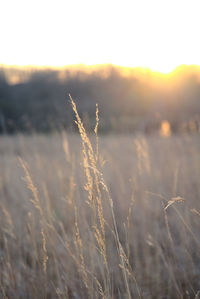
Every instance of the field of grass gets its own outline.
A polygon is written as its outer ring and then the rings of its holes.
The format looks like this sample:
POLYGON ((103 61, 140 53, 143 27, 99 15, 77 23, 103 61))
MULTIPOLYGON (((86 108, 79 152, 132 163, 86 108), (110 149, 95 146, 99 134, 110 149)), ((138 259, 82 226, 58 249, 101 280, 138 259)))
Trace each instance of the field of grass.
POLYGON ((168 138, 157 136, 144 136, 118 135, 100 136, 98 141, 94 136, 87 136, 78 118, 78 123, 81 136, 61 134, 45 136, 39 135, 25 136, 21 135, 0 137, 0 298, 7 298, 179 298, 200 298, 200 143, 199 136, 172 136, 168 138))

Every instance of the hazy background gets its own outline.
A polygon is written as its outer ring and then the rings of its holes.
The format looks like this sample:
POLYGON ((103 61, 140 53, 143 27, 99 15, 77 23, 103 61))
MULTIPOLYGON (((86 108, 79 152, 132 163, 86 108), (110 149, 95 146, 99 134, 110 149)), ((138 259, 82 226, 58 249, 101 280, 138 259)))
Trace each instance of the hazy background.
POLYGON ((178 133, 199 132, 200 114, 200 68, 196 66, 180 66, 173 72, 169 74, 164 74, 152 72, 148 69, 136 68, 122 68, 110 65, 102 65, 89 68, 82 66, 64 68, 14 67, 0 67, 0 133, 35 132, 50 132, 65 128, 72 132, 75 128, 72 110, 69 101, 69 93, 71 94, 77 105, 80 114, 88 130, 93 130, 95 123, 95 116, 96 102, 99 106, 100 114, 100 132, 105 133, 111 132, 130 133, 141 132, 147 134, 158 133, 163 121, 170 123, 171 133, 178 133))

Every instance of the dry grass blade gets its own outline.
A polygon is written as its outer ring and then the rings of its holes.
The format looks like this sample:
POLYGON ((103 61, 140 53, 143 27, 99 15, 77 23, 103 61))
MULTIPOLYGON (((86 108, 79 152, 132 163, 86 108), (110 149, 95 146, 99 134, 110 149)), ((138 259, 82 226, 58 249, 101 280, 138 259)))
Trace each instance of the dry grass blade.
POLYGON ((191 209, 191 212, 196 215, 200 217, 200 212, 199 212, 195 209, 191 209))
POLYGON ((169 208, 167 207, 169 207, 175 203, 180 203, 185 201, 185 199, 180 196, 175 197, 171 198, 171 200, 169 200, 167 206, 164 208, 165 210, 169 208))

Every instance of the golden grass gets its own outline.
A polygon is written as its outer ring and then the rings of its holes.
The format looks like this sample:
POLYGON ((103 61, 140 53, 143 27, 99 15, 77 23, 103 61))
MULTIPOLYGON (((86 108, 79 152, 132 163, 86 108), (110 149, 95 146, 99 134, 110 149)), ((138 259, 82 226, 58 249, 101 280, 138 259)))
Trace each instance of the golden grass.
POLYGON ((198 298, 200 287, 199 257, 200 251, 200 237, 199 233, 200 219, 200 204, 199 200, 200 190, 200 161, 198 136, 188 136, 163 138, 159 136, 146 137, 126 135, 98 137, 99 116, 97 107, 96 118, 97 122, 94 131, 94 136, 88 136, 72 98, 70 98, 81 138, 77 135, 60 134, 49 136, 40 135, 4 137, 0 137, 0 260, 0 298, 198 298))

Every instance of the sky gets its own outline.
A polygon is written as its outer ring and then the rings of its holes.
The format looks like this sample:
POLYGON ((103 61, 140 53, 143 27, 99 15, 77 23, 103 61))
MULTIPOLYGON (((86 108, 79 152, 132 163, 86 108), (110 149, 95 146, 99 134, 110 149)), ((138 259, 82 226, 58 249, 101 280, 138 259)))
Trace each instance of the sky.
POLYGON ((122 0, 53 0, 1 0, 0 5, 0 64, 17 65, 60 66, 79 64, 92 65, 109 63, 122 66, 135 67, 146 67, 159 72, 170 72, 176 67, 183 64, 192 65, 190 64, 200 65, 200 40, 199 36, 200 28, 200 0, 122 0))

